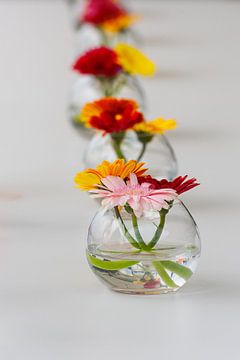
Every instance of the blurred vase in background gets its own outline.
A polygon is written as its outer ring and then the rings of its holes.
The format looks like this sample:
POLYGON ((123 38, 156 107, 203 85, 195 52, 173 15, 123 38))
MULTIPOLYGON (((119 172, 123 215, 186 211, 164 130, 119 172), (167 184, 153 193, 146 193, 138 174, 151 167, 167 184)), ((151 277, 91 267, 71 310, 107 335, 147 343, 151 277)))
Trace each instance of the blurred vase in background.
POLYGON ((74 17, 74 21, 76 30, 77 54, 79 54, 91 48, 103 45, 108 46, 113 46, 119 42, 127 42, 133 44, 135 44, 137 40, 137 36, 133 30, 132 27, 139 17, 129 11, 120 1, 108 0, 87 0, 79 4, 72 5, 72 10, 78 11, 78 15, 74 17))
MULTIPOLYGON (((76 79, 74 85, 71 90, 68 102, 68 117, 74 126, 80 134, 84 135, 91 136, 92 132, 90 129, 86 129, 82 122, 79 122, 78 119, 79 113, 86 103, 102 98, 106 93, 102 81, 97 78, 85 75, 76 79)), ((145 95, 141 85, 139 81, 136 77, 121 75, 118 79, 113 82, 110 81, 107 87, 115 88, 111 92, 112 96, 122 98, 130 98, 136 100, 139 104, 141 110, 143 111, 146 109, 145 100, 145 95)))
POLYGON ((83 159, 86 167, 94 167, 104 160, 112 161, 116 159, 143 161, 147 161, 151 172, 158 178, 163 178, 172 179, 177 173, 177 163, 174 151, 164 135, 165 132, 176 128, 176 121, 173 119, 165 119, 160 117, 147 122, 144 115, 139 108, 138 103, 131 99, 103 98, 85 105, 80 115, 76 120, 81 123, 88 129, 94 130, 96 134, 89 143, 85 151, 83 159))
POLYGON ((103 135, 101 134, 97 134, 93 136, 85 150, 83 157, 83 162, 88 169, 96 166, 96 165, 104 160, 111 162, 118 158, 124 158, 127 160, 134 159, 138 161, 142 161, 148 163, 149 170, 154 177, 160 179, 165 178, 172 179, 178 174, 178 169, 176 157, 174 151, 166 137, 160 134, 155 136, 152 141, 146 143, 145 139, 146 135, 144 133, 139 136, 133 131, 128 131, 121 141, 120 152, 116 148, 115 143, 119 143, 119 139, 117 134, 114 135, 114 141, 110 134, 103 135))
POLYGON ((144 54, 136 48, 124 43, 119 43, 116 47, 112 48, 104 46, 97 47, 89 50, 75 60, 72 68, 77 75, 77 77, 70 94, 68 109, 69 117, 75 126, 81 129, 81 122, 77 121, 85 104, 104 97, 127 98, 135 100, 139 104, 140 110, 146 112, 144 93, 138 79, 139 76, 152 76, 155 72, 155 64, 144 54))

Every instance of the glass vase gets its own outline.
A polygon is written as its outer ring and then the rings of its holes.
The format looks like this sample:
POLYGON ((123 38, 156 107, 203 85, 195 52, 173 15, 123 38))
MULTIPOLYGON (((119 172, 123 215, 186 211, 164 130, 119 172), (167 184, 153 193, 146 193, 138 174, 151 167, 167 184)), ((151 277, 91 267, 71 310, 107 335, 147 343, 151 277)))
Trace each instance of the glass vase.
POLYGON ((105 31, 100 29, 97 27, 90 24, 85 23, 80 25, 76 32, 76 55, 78 56, 90 49, 96 47, 103 46, 114 47, 118 43, 127 43, 134 46, 137 46, 138 40, 138 36, 135 31, 129 28, 119 32, 113 33, 109 33, 105 31))
POLYGON ((176 200, 170 210, 152 211, 137 219, 121 208, 106 211, 101 208, 95 216, 89 228, 88 236, 87 257, 90 266, 95 275, 108 287, 114 291, 132 294, 160 294, 178 291, 191 277, 196 269, 200 253, 200 239, 196 223, 185 205, 181 201, 176 200))
POLYGON ((107 135, 97 134, 91 139, 85 151, 83 158, 84 165, 88 168, 94 168, 104 160, 111 162, 118 158, 125 158, 125 160, 134 160, 146 162, 151 176, 160 179, 165 178, 170 180, 176 177, 177 173, 178 173, 176 157, 173 149, 167 139, 164 135, 155 135, 151 141, 144 146, 145 138, 144 140, 145 135, 138 137, 134 131, 127 131, 121 143, 120 148, 121 152, 119 153, 118 149, 115 149, 114 142, 110 134, 107 135))

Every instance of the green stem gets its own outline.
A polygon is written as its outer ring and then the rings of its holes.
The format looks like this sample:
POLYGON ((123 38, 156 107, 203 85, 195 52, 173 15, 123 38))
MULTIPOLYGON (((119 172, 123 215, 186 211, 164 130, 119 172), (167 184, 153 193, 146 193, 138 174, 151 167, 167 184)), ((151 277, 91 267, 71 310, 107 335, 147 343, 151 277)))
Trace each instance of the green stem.
POLYGON ((170 209, 163 209, 163 207, 159 213, 160 215, 160 222, 152 239, 149 243, 147 247, 148 247, 148 250, 150 250, 156 245, 160 238, 163 231, 164 226, 165 224, 166 216, 169 210, 170 209))
POLYGON ((133 211, 132 214, 132 222, 134 230, 135 235, 140 246, 142 250, 148 251, 148 247, 144 241, 141 235, 139 230, 138 223, 136 215, 135 215, 133 211))
POLYGON ((104 77, 100 77, 99 80, 102 90, 102 92, 104 96, 105 97, 109 97, 113 96, 113 89, 112 80, 104 77))
POLYGON ((87 258, 89 262, 91 265, 100 269, 105 270, 115 271, 127 268, 132 266, 138 263, 138 261, 122 260, 114 261, 110 261, 98 259, 98 258, 87 253, 87 258))
POLYGON ((132 246, 133 246, 138 249, 141 249, 140 245, 138 243, 132 236, 128 231, 124 222, 119 211, 118 207, 116 207, 118 206, 114 207, 114 209, 117 219, 119 219, 123 227, 124 233, 125 236, 132 246))
POLYGON ((144 132, 145 131, 136 131, 136 134, 139 141, 142 145, 142 148, 140 153, 137 159, 137 161, 140 161, 142 158, 146 150, 147 144, 152 141, 153 137, 153 134, 144 132))
POLYGON ((137 162, 139 162, 142 158, 146 150, 146 142, 142 142, 142 149, 137 159, 137 162))
POLYGON ((123 77, 125 76, 121 74, 115 79, 112 89, 112 94, 113 96, 117 96, 122 87, 127 84, 127 81, 125 77, 123 77))
POLYGON ((100 81, 99 82, 101 87, 101 91, 104 97, 116 97, 118 93, 121 89, 126 83, 126 79, 121 74, 112 78, 111 78, 104 76, 100 76, 96 78, 100 81))
POLYGON ((191 270, 187 267, 183 265, 177 263, 169 260, 163 260, 165 261, 161 261, 162 266, 166 269, 176 274, 180 277, 187 281, 193 274, 191 270))
POLYGON ((126 161, 126 158, 123 153, 120 146, 121 142, 122 141, 119 141, 114 138, 113 134, 111 135, 113 148, 118 159, 122 159, 126 161))
POLYGON ((108 37, 105 31, 101 29, 98 26, 97 29, 99 30, 100 38, 101 36, 102 45, 107 46, 105 47, 110 47, 111 45, 108 37))
POLYGON ((104 87, 104 91, 103 92, 105 97, 111 97, 112 95, 111 91, 108 89, 108 85, 104 87))
POLYGON ((152 263, 155 268, 157 271, 160 277, 168 287, 173 288, 178 288, 178 286, 171 278, 168 274, 167 272, 162 265, 163 264, 159 261, 153 261, 152 263))

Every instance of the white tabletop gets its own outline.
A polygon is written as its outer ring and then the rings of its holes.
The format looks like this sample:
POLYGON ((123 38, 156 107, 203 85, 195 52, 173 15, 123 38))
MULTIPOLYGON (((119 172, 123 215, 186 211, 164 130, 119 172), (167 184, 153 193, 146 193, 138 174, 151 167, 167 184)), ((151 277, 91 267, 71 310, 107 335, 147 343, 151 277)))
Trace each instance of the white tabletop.
POLYGON ((66 118, 65 110, 71 79, 69 71, 74 51, 74 34, 69 22, 68 7, 61 1, 1 0, 0 5, 0 118, 1 122, 0 141, 0 242, 1 246, 0 275, 0 360, 21 360, 144 359, 239 359, 240 281, 239 168, 240 96, 240 20, 240 3, 236 1, 146 1, 139 4, 132 2, 133 7, 145 15, 137 27, 145 42, 140 44, 157 63, 160 72, 157 78, 143 80, 152 116, 176 117, 180 128, 168 136, 178 156, 181 173, 197 177, 202 185, 184 197, 199 226, 203 244, 202 258, 197 273, 183 289, 176 294, 156 296, 128 296, 111 292, 99 283, 88 267, 84 253, 88 225, 95 211, 95 204, 85 195, 73 188, 73 175, 82 168, 81 155, 86 144, 71 127, 66 118))

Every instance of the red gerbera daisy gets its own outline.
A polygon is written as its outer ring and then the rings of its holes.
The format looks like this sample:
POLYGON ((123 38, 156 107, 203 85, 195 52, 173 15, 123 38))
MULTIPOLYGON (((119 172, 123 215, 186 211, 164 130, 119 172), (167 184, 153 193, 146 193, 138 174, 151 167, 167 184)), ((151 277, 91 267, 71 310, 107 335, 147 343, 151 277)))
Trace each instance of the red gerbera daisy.
POLYGON ((105 133, 111 133, 124 131, 133 127, 137 123, 144 121, 144 118, 142 113, 138 111, 138 106, 136 102, 132 100, 122 99, 109 98, 105 98, 85 105, 82 112, 82 117, 83 121, 87 123, 91 127, 101 130, 105 133))
POLYGON ((179 195, 199 185, 200 185, 195 178, 189 179, 187 181, 187 175, 183 176, 180 176, 171 181, 169 181, 165 179, 159 181, 159 180, 153 178, 149 175, 147 176, 138 178, 138 180, 140 184, 145 182, 150 183, 152 188, 157 189, 170 188, 176 191, 178 195, 179 195))
POLYGON ((116 18, 125 14, 126 14, 126 11, 118 4, 112 0, 88 0, 82 17, 82 21, 90 23, 95 25, 99 25, 105 22, 116 18))
POLYGON ((118 57, 115 51, 109 48, 103 46, 88 51, 77 59, 73 66, 73 69, 83 74, 88 74, 98 76, 113 77, 117 75, 121 71, 122 67, 118 62, 118 57))

